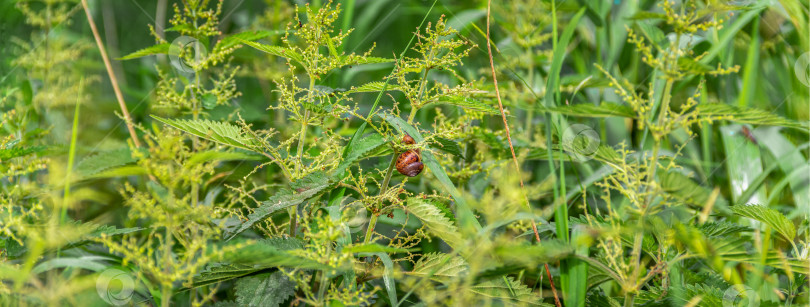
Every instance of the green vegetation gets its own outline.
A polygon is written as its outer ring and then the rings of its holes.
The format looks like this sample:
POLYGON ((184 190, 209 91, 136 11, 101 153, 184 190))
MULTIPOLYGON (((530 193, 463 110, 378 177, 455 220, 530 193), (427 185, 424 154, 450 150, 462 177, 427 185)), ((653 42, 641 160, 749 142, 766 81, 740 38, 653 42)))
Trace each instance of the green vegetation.
POLYGON ((305 306, 806 306, 810 304, 810 9, 806 2, 782 0, 582 1, 524 0, 489 1, 411 0, 280 1, 156 0, 144 1, 10 0, 0 3, 0 103, 0 306, 21 306, 305 306))

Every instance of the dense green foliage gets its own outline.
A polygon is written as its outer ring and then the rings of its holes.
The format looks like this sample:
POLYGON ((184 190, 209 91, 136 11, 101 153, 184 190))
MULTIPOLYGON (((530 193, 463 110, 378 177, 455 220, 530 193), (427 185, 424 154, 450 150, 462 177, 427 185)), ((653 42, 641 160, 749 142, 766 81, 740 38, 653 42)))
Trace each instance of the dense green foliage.
POLYGON ((552 306, 806 306, 810 304, 810 11, 807 1, 776 0, 590 1, 509 0, 500 1, 396 0, 295 1, 154 0, 148 1, 0 0, 0 128, 0 305, 287 306, 535 305, 552 306), (403 154, 418 160, 421 172, 412 177, 400 173, 403 154))

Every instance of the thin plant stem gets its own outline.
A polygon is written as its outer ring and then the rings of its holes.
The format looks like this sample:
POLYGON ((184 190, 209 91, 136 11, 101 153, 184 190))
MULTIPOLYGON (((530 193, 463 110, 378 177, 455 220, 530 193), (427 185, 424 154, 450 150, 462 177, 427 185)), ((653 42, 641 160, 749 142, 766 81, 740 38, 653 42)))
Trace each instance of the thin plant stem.
POLYGON ((82 0, 81 3, 88 19, 89 24, 109 77, 116 97, 131 138, 136 147, 142 147, 142 146, 137 136, 132 118, 126 106, 126 104, 120 89, 109 59, 90 11, 86 0, 82 0))
MULTIPOLYGON (((487 23, 486 30, 487 48, 491 71, 497 100, 504 125, 512 157, 520 184, 520 186, 527 208, 531 211, 531 206, 527 195, 525 191, 524 183, 521 174, 520 168, 514 149, 511 138, 510 130, 504 110, 503 104, 501 100, 494 63, 491 45, 490 34, 491 8, 491 0, 487 0, 487 23)), ((550 282, 557 307, 561 306, 555 287, 549 273, 550 282)), ((540 239, 536 224, 534 220, 531 220, 531 226, 538 244, 540 239)), ((546 271, 548 272, 548 265, 545 264, 546 271)))
MULTIPOLYGON (((69 202, 71 177, 75 158, 77 137, 78 135, 78 125, 81 99, 77 99, 77 102, 75 108, 70 142, 68 162, 65 178, 65 184, 63 198, 63 202, 60 217, 60 224, 64 223, 66 218, 69 202)), ((83 88, 83 78, 79 84, 79 88, 83 88)))
MULTIPOLYGON (((384 195, 387 191, 389 183, 396 165, 396 161, 398 154, 395 152, 392 158, 389 166, 386 173, 379 195, 384 195)), ((364 239, 364 243, 369 243, 375 227, 379 214, 374 212, 373 211, 367 230, 366 235, 364 239)))

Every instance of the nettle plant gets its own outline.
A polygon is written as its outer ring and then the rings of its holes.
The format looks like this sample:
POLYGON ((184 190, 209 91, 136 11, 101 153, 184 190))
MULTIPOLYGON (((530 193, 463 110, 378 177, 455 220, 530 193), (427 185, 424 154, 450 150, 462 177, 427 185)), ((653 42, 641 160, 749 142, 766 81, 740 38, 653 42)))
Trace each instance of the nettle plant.
POLYGON ((747 300, 793 300, 807 280, 806 256, 797 246, 796 226, 779 211, 756 204, 738 204, 730 207, 690 179, 688 169, 679 163, 683 150, 696 135, 692 129, 723 120, 752 124, 777 124, 768 120, 791 125, 790 121, 760 111, 709 103, 704 88, 707 77, 736 73, 740 67, 707 66, 709 52, 697 53, 689 39, 703 32, 722 28, 723 20, 703 15, 693 0, 678 5, 667 1, 660 5, 664 12, 654 18, 664 26, 659 29, 641 21, 638 28, 628 28, 628 41, 653 72, 646 94, 628 81, 618 79, 597 64, 598 69, 607 76, 616 93, 627 105, 604 103, 598 106, 573 105, 554 108, 553 112, 588 117, 587 112, 620 114, 633 119, 644 136, 641 142, 644 151, 634 151, 624 142, 617 149, 600 147, 592 158, 610 167, 609 174, 593 184, 600 189, 601 203, 583 200, 581 211, 585 215, 571 219, 572 227, 586 227, 592 234, 582 235, 576 244, 588 247, 589 256, 579 256, 590 265, 588 274, 595 278, 587 283, 589 305, 681 305, 698 303, 708 306, 724 305, 723 291, 734 287, 747 300), (679 101, 673 100, 676 85, 694 86, 694 94, 679 101), (742 285, 745 278, 758 278, 761 289, 746 292, 742 285), (779 298, 766 293, 765 289, 778 289, 779 298), (709 216, 713 205, 722 214, 709 216), (666 146, 675 147, 674 151, 663 152, 666 146), (771 233, 776 233, 781 240, 772 240, 771 233), (668 41, 663 31, 672 31, 668 41), (763 114, 761 119, 753 114, 763 114))
POLYGON ((476 135, 493 132, 470 124, 497 111, 475 97, 482 93, 455 71, 474 46, 448 27, 443 17, 416 32, 412 57, 404 52, 395 61, 371 56, 371 50, 361 55, 337 51, 349 33, 337 33, 331 28, 340 10, 329 5, 316 10, 306 5, 288 25, 279 47, 241 38, 238 42, 287 60, 289 76, 274 80, 278 101, 268 108, 285 111, 290 122, 298 123, 298 129, 255 129, 243 119, 234 124, 198 119, 157 119, 199 138, 236 148, 233 153, 253 152, 267 159, 257 167, 276 170, 264 180, 284 183, 280 186, 254 182, 260 172, 251 172, 240 185, 232 188, 225 204, 212 204, 230 214, 221 220, 226 245, 239 251, 225 250, 218 259, 186 284, 197 289, 236 278, 235 303, 286 301, 295 294, 294 302, 318 305, 340 303, 348 305, 366 304, 381 296, 394 306, 400 302, 398 285, 429 303, 500 301, 517 304, 538 303, 543 299, 513 277, 478 278, 477 274, 501 265, 546 260, 545 254, 522 261, 509 256, 508 247, 529 248, 506 238, 499 229, 520 220, 510 201, 487 204, 476 201, 469 204, 450 179, 464 180, 479 172, 488 172, 498 164, 486 164, 487 151, 474 152, 476 135), (395 62, 392 74, 383 81, 369 83, 342 90, 319 84, 323 78, 342 66, 395 62), (456 250, 453 254, 433 253, 421 255, 415 249, 423 239, 440 238, 456 250), (378 93, 370 114, 361 114, 353 103, 353 94, 378 93), (345 119, 359 118, 363 124, 348 140, 338 132, 345 119), (422 129, 415 115, 435 105, 436 119, 430 129, 422 129), (365 169, 359 161, 378 156, 389 160, 387 167, 365 169), (410 181, 414 175, 419 187, 430 185, 449 192, 451 196, 415 191, 410 181), (489 228, 482 228, 472 213, 473 208, 487 209, 489 228), (448 105, 465 114, 451 117, 443 115, 439 105, 448 105), (422 286, 425 282, 442 284, 458 291, 446 291, 422 286), (376 108, 384 95, 392 99, 392 109, 376 108), (404 171, 401 163, 424 163, 414 172, 404 171), (400 117, 400 108, 408 106, 408 117, 400 117), (383 233, 375 227, 382 221, 387 227, 383 233), (269 195, 266 201, 257 201, 257 195, 269 195), (450 200, 456 202, 453 210, 447 205, 450 200), (458 142, 470 143, 462 149, 458 142), (401 266, 413 268, 403 272, 401 266), (472 235, 468 242, 463 234, 472 235))

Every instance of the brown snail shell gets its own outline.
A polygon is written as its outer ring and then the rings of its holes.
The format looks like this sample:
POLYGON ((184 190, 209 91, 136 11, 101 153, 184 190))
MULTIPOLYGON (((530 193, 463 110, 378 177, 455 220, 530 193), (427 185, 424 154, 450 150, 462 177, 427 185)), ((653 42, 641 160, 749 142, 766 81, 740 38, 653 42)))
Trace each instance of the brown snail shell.
MULTIPOLYGON (((412 149, 406 151, 398 156, 396 163, 396 167, 398 172, 404 175, 411 177, 417 176, 424 169, 424 165, 421 161, 421 154, 419 149, 412 149)), ((411 145, 416 143, 411 136, 406 134, 403 138, 402 143, 411 145)))

